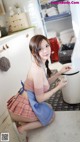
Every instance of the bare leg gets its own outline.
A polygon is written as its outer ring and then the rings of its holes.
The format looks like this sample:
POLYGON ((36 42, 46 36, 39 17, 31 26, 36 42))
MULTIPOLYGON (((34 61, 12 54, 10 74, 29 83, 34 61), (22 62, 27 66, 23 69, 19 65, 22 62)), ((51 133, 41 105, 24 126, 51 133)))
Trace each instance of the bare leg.
POLYGON ((25 131, 38 128, 43 127, 41 123, 38 121, 35 122, 27 123, 19 127, 18 126, 18 130, 21 134, 22 133, 25 131))
MULTIPOLYGON (((39 122, 37 116, 35 120, 30 119, 32 120, 25 118, 24 118, 21 116, 16 115, 10 112, 10 115, 12 119, 16 122, 18 122, 25 123, 21 125, 23 126, 19 126, 18 129, 19 132, 22 133, 25 131, 28 131, 29 130, 38 128, 43 127, 41 123, 40 124, 40 120, 39 122)), ((49 121, 49 125, 54 119, 54 115, 55 116, 54 114, 50 122, 49 121)))
MULTIPOLYGON (((43 127, 45 127, 39 122, 41 121, 36 121, 34 122, 26 123, 23 125, 18 127, 18 131, 21 133, 24 133, 22 132, 26 131, 38 128, 43 127)), ((54 114, 52 118, 49 123, 49 124, 53 122, 55 117, 55 116, 54 114)))

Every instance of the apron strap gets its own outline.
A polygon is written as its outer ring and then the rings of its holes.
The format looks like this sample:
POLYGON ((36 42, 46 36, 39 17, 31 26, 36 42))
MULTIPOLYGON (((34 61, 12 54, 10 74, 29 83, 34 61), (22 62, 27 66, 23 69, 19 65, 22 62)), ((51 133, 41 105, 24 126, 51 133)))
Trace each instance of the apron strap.
POLYGON ((24 88, 24 84, 21 80, 21 85, 23 86, 19 89, 18 93, 21 95, 24 91, 25 89, 24 88))

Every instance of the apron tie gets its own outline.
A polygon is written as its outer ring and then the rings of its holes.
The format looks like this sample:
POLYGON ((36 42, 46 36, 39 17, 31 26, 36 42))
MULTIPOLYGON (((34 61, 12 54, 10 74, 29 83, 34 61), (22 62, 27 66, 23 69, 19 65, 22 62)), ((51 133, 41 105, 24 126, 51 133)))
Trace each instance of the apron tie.
POLYGON ((21 80, 21 84, 22 86, 18 92, 20 95, 24 92, 25 88, 24 90, 24 84, 21 80))

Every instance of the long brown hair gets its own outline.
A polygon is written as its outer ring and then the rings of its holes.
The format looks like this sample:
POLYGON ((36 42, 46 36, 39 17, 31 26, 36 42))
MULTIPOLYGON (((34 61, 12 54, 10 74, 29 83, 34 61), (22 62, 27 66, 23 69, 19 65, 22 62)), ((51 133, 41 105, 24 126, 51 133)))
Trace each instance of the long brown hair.
POLYGON ((40 62, 41 64, 41 59, 39 55, 39 51, 41 50, 41 44, 42 40, 45 40, 49 43, 48 39, 44 36, 42 35, 36 35, 32 37, 29 44, 29 47, 32 54, 39 64, 40 62))
MULTIPOLYGON (((29 44, 29 48, 31 53, 34 57, 35 59, 38 63, 38 64, 42 63, 41 59, 39 55, 39 51, 41 50, 41 44, 42 40, 46 40, 49 45, 50 45, 49 40, 43 35, 36 35, 32 37, 29 44)), ((47 63, 47 66, 46 64, 45 62, 46 67, 47 67, 47 72, 48 76, 50 76, 50 71, 49 74, 48 73, 49 68, 47 63)))

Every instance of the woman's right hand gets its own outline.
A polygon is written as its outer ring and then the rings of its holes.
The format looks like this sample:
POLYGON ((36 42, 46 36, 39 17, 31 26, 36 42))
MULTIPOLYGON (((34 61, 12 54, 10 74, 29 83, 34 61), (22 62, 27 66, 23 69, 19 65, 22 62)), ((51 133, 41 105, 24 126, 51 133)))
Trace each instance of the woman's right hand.
POLYGON ((66 79, 62 79, 58 84, 59 89, 63 88, 67 83, 67 80, 66 79))

